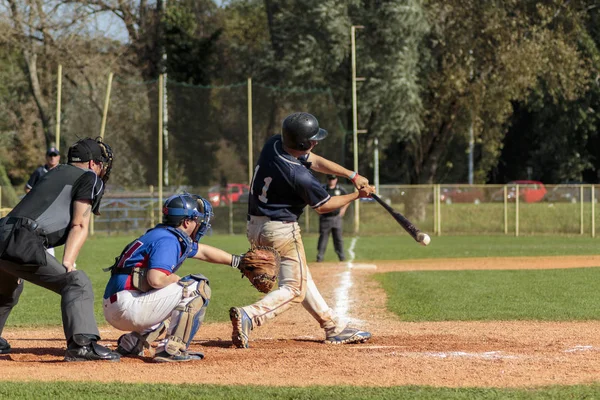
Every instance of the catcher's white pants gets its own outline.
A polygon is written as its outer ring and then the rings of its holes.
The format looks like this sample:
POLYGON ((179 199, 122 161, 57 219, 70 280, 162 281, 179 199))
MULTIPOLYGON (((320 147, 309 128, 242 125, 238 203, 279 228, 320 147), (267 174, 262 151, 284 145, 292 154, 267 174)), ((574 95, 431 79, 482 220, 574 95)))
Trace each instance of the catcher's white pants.
POLYGON ((107 299, 103 299, 103 308, 106 321, 116 328, 123 331, 134 331, 140 333, 153 329, 161 323, 171 317, 172 313, 179 304, 189 302, 192 298, 182 298, 183 294, 183 287, 177 283, 173 283, 165 287, 144 293, 136 290, 125 290, 121 291, 107 299))
POLYGON ((308 312, 319 322, 320 326, 328 332, 338 332, 344 329, 335 313, 327 304, 318 290, 309 271, 298 223, 287 223, 276 221, 271 221, 266 217, 258 217, 252 216, 247 226, 247 236, 251 244, 274 247, 281 254, 281 266, 278 284, 278 288, 269 293, 259 301, 243 308, 253 322, 253 326, 260 326, 288 309, 295 303, 301 303, 308 312))

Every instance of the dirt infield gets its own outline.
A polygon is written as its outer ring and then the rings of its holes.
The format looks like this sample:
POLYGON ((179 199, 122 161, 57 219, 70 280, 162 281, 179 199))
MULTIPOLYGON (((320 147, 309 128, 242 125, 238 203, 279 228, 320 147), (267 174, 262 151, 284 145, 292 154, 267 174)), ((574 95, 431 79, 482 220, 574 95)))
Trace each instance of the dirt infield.
MULTIPOLYGON (((119 363, 63 363, 64 343, 61 329, 39 330, 6 330, 4 336, 14 348, 13 353, 0 356, 0 380, 39 380, 148 382, 232 384, 260 384, 278 386, 336 385, 391 386, 412 384, 451 387, 477 386, 494 387, 516 387, 600 382, 600 322, 448 322, 414 323, 402 322, 385 311, 385 293, 367 275, 383 271, 452 269, 532 269, 600 266, 600 257, 585 257, 509 258, 427 260, 357 264, 350 268, 344 264, 320 264, 310 266, 317 285, 332 307, 352 320, 354 325, 370 330, 375 337, 365 344, 341 346, 323 345, 321 329, 301 306, 297 306, 271 323, 252 332, 250 349, 236 349, 231 346, 230 325, 222 323, 203 326, 192 346, 193 350, 204 351, 206 360, 182 364, 155 364, 144 358, 128 358, 119 363)), ((102 329, 103 343, 114 346, 120 332, 112 329, 102 329)))

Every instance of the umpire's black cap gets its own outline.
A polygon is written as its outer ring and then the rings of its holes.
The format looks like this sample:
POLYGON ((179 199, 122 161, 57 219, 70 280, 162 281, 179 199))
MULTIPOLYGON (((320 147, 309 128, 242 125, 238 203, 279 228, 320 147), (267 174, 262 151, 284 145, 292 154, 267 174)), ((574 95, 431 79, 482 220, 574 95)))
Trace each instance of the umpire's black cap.
POLYGON ((330 174, 328 176, 327 174, 327 179, 330 180, 337 179, 338 177, 336 175, 330 174))
POLYGON ((86 139, 81 139, 73 144, 69 149, 68 154, 68 163, 79 162, 86 162, 92 160, 98 162, 102 162, 106 161, 102 155, 102 151, 99 145, 96 140, 89 138, 84 138, 86 139))

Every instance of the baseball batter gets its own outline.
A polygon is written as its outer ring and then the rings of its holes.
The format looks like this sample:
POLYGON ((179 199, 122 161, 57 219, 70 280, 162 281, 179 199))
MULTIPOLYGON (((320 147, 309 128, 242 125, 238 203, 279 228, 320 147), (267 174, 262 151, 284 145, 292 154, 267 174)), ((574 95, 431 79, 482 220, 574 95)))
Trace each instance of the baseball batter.
POLYGON ((300 112, 289 115, 283 122, 281 135, 276 135, 268 139, 262 150, 252 179, 248 210, 247 236, 252 245, 273 247, 281 254, 281 265, 278 288, 254 304, 243 307, 231 307, 230 314, 233 329, 232 340, 237 348, 249 348, 249 334, 252 329, 265 323, 288 309, 296 303, 300 303, 319 323, 325 332, 325 343, 338 344, 364 342, 372 336, 369 332, 349 327, 339 319, 320 294, 311 276, 307 263, 298 220, 307 204, 320 214, 329 213, 361 197, 367 197, 375 191, 366 178, 311 152, 317 143, 328 135, 326 130, 320 128, 317 119, 311 114, 300 112), (358 191, 349 194, 331 197, 312 174, 310 169, 323 173, 351 178, 358 191))
POLYGON ((209 229, 212 208, 209 202, 199 196, 185 193, 172 196, 165 201, 163 209, 163 223, 150 230, 127 246, 110 269, 111 277, 105 289, 103 304, 105 318, 114 328, 132 332, 122 335, 118 340, 117 352, 125 356, 143 354, 143 350, 150 347, 150 343, 166 332, 166 336, 158 345, 153 360, 157 362, 182 362, 203 359, 203 353, 188 351, 189 344, 202 324, 211 295, 209 281, 201 274, 189 275, 181 278, 175 273, 186 259, 190 258, 237 267, 241 257, 207 245, 197 244, 209 229))

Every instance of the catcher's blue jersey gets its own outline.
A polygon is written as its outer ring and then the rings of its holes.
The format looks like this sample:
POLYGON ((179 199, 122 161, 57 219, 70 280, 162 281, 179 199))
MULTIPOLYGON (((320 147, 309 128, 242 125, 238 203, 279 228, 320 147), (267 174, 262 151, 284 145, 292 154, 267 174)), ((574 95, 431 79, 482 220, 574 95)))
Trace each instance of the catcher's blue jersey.
MULTIPOLYGON (((119 261, 119 268, 137 267, 162 270, 161 271, 168 275, 176 272, 186 258, 181 256, 184 248, 175 234, 166 229, 157 227, 148 231, 131 244, 119 261)), ((132 276, 127 274, 116 274, 112 276, 107 284, 104 294, 105 299, 118 292, 124 290, 134 290, 132 283, 132 276)), ((189 250, 188 258, 192 257, 198 252, 198 244, 194 242, 189 250)))
POLYGON ((266 143, 261 152, 251 183, 251 191, 249 197, 248 214, 254 216, 265 216, 275 221, 286 221, 293 222, 297 221, 306 205, 316 208, 327 202, 331 197, 309 170, 310 164, 304 160, 295 158, 283 150, 281 135, 274 135, 266 143))

